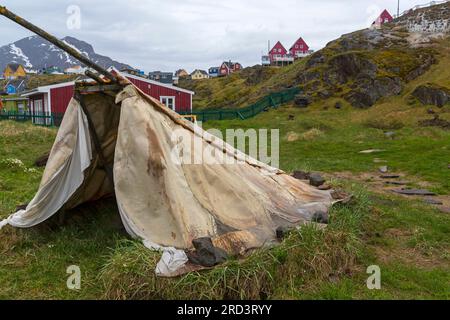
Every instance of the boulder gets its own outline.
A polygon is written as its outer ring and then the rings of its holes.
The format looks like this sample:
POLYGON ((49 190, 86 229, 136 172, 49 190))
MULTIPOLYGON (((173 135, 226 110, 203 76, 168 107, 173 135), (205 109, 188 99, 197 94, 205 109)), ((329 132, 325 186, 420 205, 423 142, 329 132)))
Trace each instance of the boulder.
POLYGON ((304 171, 294 171, 293 175, 292 176, 297 179, 302 180, 309 180, 310 176, 310 174, 304 171))
POLYGON ((311 55, 306 64, 306 66, 307 68, 311 68, 316 66, 325 62, 325 56, 322 54, 323 53, 319 51, 311 55))
POLYGON ((321 211, 317 211, 319 212, 314 213, 312 217, 312 221, 318 223, 328 224, 329 220, 329 217, 327 212, 321 211))
POLYGON ((312 173, 309 175, 309 179, 310 185, 317 187, 318 187, 322 186, 325 182, 326 180, 318 173, 312 173))
POLYGON ((354 78, 363 76, 367 76, 370 78, 375 78, 377 70, 377 65, 370 60, 365 58, 361 55, 356 53, 345 53, 333 57, 330 62, 331 69, 328 71, 334 75, 330 78, 335 78, 338 84, 343 84, 354 78))
POLYGON ((422 85, 416 88, 412 94, 416 98, 424 105, 434 105, 440 107, 442 107, 450 101, 450 90, 446 88, 437 86, 432 84, 428 84, 426 85, 422 85))
POLYGON ((399 77, 392 78, 388 77, 381 77, 374 79, 366 78, 358 83, 354 89, 343 97, 353 106, 359 108, 368 108, 374 105, 381 98, 400 94, 403 88, 403 85, 399 77))
POLYGON ((428 190, 422 189, 401 189, 399 190, 393 190, 393 192, 404 195, 409 195, 426 196, 433 196, 437 195, 435 193, 428 190))
POLYGON ((295 106, 303 108, 306 108, 311 102, 311 98, 305 95, 299 94, 300 95, 296 95, 294 101, 295 106))
POLYGON ((342 109, 343 107, 343 106, 342 102, 336 102, 335 107, 335 109, 342 109))
POLYGON ((199 238, 192 241, 195 251, 190 251, 186 253, 190 262, 194 264, 203 266, 208 267, 212 267, 222 263, 226 261, 228 257, 227 253, 222 249, 215 247, 212 242, 211 238, 207 237, 199 238))

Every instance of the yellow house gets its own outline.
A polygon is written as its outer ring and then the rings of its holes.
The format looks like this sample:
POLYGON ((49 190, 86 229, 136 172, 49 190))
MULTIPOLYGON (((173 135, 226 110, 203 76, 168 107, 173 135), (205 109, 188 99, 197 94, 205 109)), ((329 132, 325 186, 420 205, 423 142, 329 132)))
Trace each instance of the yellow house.
POLYGON ((175 72, 175 77, 181 78, 188 77, 189 75, 189 74, 186 70, 182 69, 180 69, 175 72))
POLYGON ((13 63, 11 63, 7 65, 3 73, 3 77, 6 79, 14 79, 22 77, 26 77, 26 72, 24 68, 21 64, 13 63))
POLYGON ((197 69, 191 73, 191 79, 194 80, 208 79, 209 77, 208 73, 206 71, 197 69))

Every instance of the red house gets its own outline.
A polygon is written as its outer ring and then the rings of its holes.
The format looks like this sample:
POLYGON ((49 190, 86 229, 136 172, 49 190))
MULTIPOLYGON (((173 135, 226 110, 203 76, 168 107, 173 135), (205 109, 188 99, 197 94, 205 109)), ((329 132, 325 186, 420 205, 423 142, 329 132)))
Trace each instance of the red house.
POLYGON ((307 56, 309 53, 309 47, 302 37, 300 37, 292 46, 289 51, 291 55, 295 58, 299 58, 307 56))
MULTIPOLYGON (((33 119, 33 123, 47 125, 55 124, 59 125, 71 99, 74 93, 75 81, 47 86, 39 87, 22 95, 29 98, 30 104, 30 109, 33 119), (41 115, 52 116, 47 119, 41 115)), ((166 84, 133 75, 121 73, 137 87, 147 94, 157 99, 171 109, 178 112, 192 112, 192 99, 194 92, 166 84)))
POLYGON ((239 71, 243 68, 241 64, 237 62, 233 62, 229 61, 230 62, 223 62, 222 64, 219 68, 219 76, 226 76, 232 73, 239 71))
POLYGON ((390 13, 385 9, 377 19, 373 22, 372 26, 380 26, 385 23, 389 23, 393 21, 394 19, 390 13))
POLYGON ((282 45, 280 41, 278 41, 275 45, 269 52, 269 56, 270 64, 276 66, 282 66, 290 64, 294 62, 294 57, 290 54, 288 52, 284 46, 282 45))

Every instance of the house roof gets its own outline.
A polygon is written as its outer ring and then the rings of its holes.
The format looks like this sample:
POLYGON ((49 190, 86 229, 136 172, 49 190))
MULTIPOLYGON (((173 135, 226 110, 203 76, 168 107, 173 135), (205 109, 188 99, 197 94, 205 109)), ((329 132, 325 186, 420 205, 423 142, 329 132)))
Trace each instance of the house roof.
POLYGON ((15 80, 10 80, 6 83, 5 87, 9 86, 10 85, 14 86, 17 89, 19 89, 26 84, 24 79, 13 79, 15 80))
POLYGON ((221 64, 224 65, 228 68, 230 69, 230 68, 232 69, 236 66, 234 65, 240 64, 239 62, 235 62, 225 61, 221 64))
POLYGON ((277 42, 272 48, 270 51, 270 53, 277 47, 279 46, 286 51, 287 51, 286 49, 280 41, 277 41, 277 42))
POLYGON ((184 69, 180 69, 176 71, 175 74, 176 75, 181 74, 179 73, 184 73, 188 74, 188 72, 184 69))
POLYGON ((153 72, 149 72, 149 75, 168 75, 173 76, 173 74, 174 73, 170 72, 154 71, 153 72))
POLYGON ((197 72, 199 72, 204 75, 208 75, 208 73, 204 70, 197 69, 195 70, 191 73, 191 75, 197 72))
POLYGON ((289 50, 290 52, 293 48, 294 50, 294 46, 299 43, 302 43, 306 45, 307 47, 308 45, 301 36, 291 47, 289 50))
POLYGON ((118 73, 127 78, 129 78, 141 81, 158 86, 163 87, 182 92, 187 93, 191 95, 195 95, 195 92, 178 87, 174 86, 170 84, 167 84, 149 79, 129 74, 123 74, 115 68, 111 67, 107 69, 110 72, 114 71, 114 72, 118 73))
POLYGON ((77 81, 70 81, 72 82, 67 82, 61 83, 45 86, 38 87, 34 89, 25 92, 20 96, 25 97, 27 97, 33 95, 41 93, 49 93, 51 89, 59 88, 68 86, 75 85, 75 82, 77 81))
POLYGON ((377 23, 377 22, 379 23, 384 17, 388 17, 390 19, 394 19, 387 9, 384 9, 380 15, 378 17, 372 24, 373 25, 377 23))
POLYGON ((19 68, 21 65, 23 69, 23 66, 21 64, 17 63, 10 63, 7 65, 7 69, 8 67, 10 68, 12 72, 16 72, 19 68))

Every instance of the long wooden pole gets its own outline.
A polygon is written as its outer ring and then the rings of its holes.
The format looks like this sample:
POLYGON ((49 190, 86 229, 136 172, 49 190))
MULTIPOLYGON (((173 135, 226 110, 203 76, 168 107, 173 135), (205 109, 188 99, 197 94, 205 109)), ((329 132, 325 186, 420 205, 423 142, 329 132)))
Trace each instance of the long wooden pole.
POLYGON ((102 74, 107 78, 113 82, 118 82, 116 76, 111 73, 104 68, 93 62, 88 58, 72 47, 68 45, 64 42, 58 39, 47 32, 22 18, 13 13, 3 6, 0 6, 0 14, 47 40, 81 62, 88 67, 93 69, 102 74))

